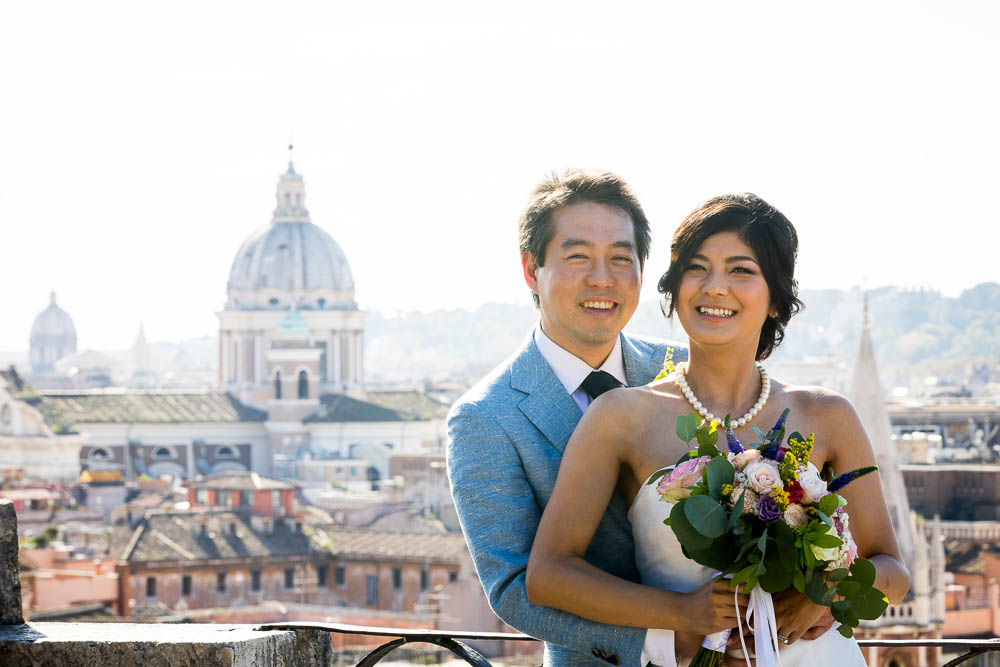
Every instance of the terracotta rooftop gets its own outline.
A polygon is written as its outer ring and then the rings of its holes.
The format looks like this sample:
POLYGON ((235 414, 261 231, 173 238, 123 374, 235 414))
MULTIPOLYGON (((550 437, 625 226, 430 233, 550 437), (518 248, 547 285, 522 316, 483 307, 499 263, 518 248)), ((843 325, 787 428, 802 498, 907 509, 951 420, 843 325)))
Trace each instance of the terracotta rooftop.
POLYGON ((68 430, 78 423, 201 423, 264 422, 267 417, 267 413, 245 405, 228 393, 170 393, 129 391, 124 393, 102 392, 72 393, 48 393, 39 395, 35 404, 50 424, 68 430))
POLYGON ((464 537, 460 534, 413 534, 384 532, 359 529, 328 529, 326 533, 332 542, 332 550, 335 554, 346 558, 384 560, 430 560, 438 562, 458 564, 465 556, 467 549, 464 537))
POLYGON ((359 400, 343 394, 328 394, 321 396, 319 411, 304 421, 310 422, 361 422, 384 421, 425 421, 437 418, 443 418, 447 413, 448 407, 416 391, 387 392, 370 392, 366 394, 366 400, 359 400))

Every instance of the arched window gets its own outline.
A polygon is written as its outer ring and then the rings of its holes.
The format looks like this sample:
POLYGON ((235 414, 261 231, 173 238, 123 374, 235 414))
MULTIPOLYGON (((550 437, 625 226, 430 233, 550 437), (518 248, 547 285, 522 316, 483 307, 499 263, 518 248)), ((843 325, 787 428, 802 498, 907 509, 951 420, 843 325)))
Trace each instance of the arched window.
POLYGON ((106 449, 98 448, 91 451, 90 457, 94 460, 107 460, 110 456, 106 449))
POLYGON ((221 458, 225 457, 228 458, 232 458, 236 456, 232 448, 227 446, 223 446, 217 450, 216 455, 221 458))
POLYGON ((281 384, 281 376, 280 371, 275 373, 274 388, 274 399, 282 399, 281 384))
POLYGON ((169 449, 165 447, 161 447, 155 450, 154 456, 157 458, 172 458, 173 455, 169 449))
POLYGON ((309 397, 308 384, 308 376, 305 370, 299 372, 298 377, 298 398, 304 399, 309 397))
POLYGON ((271 297, 273 298, 270 298, 268 303, 272 306, 276 306, 279 304, 279 300, 277 298, 271 297))

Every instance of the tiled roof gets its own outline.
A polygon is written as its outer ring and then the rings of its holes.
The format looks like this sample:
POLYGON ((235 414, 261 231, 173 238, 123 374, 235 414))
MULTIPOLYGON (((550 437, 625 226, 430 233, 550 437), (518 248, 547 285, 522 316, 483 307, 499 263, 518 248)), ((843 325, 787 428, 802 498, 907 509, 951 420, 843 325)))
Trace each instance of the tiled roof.
POLYGON ((295 484, 274 478, 265 477, 253 472, 222 472, 206 476, 200 480, 187 482, 184 486, 188 488, 199 489, 244 490, 248 491, 263 490, 290 490, 296 488, 295 484))
POLYGON ((288 528, 280 521, 275 521, 275 532, 255 531, 242 513, 226 511, 202 511, 188 512, 149 512, 134 530, 129 544, 120 557, 130 563, 154 563, 158 561, 229 559, 256 557, 306 555, 312 552, 323 550, 318 541, 319 533, 313 534, 315 538, 288 528), (206 524, 206 536, 200 536, 200 522, 206 524), (231 534, 229 527, 234 521, 237 526, 236 535, 231 534))
POLYGON ((459 563, 468 551, 462 534, 412 534, 385 532, 357 529, 326 529, 326 535, 330 538, 331 544, 330 549, 334 554, 348 558, 384 560, 429 560, 448 563, 459 563))
POLYGON ((24 391, 31 386, 18 374, 14 366, 12 365, 7 369, 0 369, 0 376, 6 383, 12 393, 16 393, 24 391))
POLYGON ((371 392, 366 395, 366 400, 358 400, 343 394, 328 394, 321 396, 319 411, 304 421, 308 422, 361 422, 384 421, 424 421, 436 418, 443 418, 447 413, 447 407, 418 392, 371 392))
POLYGON ((267 417, 267 413, 245 405, 228 393, 166 393, 130 391, 123 393, 97 392, 72 394, 56 393, 42 394, 37 406, 45 415, 47 421, 71 427, 79 423, 171 423, 264 422, 267 417))

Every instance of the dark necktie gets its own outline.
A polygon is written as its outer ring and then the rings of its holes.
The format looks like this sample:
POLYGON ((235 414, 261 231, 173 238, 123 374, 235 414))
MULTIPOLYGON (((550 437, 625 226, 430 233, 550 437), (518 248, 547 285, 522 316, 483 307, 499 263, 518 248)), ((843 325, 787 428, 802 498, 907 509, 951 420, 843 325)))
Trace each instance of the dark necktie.
POLYGON ((618 381, 610 374, 604 371, 597 370, 590 373, 580 386, 589 395, 592 400, 609 390, 620 386, 618 381))

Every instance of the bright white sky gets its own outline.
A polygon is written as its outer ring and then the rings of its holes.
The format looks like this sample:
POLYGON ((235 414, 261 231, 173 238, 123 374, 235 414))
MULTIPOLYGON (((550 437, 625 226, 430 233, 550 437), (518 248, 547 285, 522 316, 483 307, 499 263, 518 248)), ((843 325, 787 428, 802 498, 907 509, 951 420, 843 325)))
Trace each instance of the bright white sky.
POLYGON ((1000 242, 996 197, 1000 148, 1000 47, 997 6, 988 2, 738 2, 703 3, 273 2, 9 2, 0 9, 0 313, 0 349, 26 349, 31 322, 54 288, 76 324, 82 349, 130 346, 141 318, 150 340, 173 340, 215 332, 231 261, 244 238, 269 222, 276 177, 284 169, 289 138, 296 144, 296 167, 305 177, 311 218, 334 236, 350 258, 361 308, 387 311, 475 306, 486 301, 526 301, 515 244, 515 222, 533 184, 548 171, 575 165, 615 170, 632 183, 652 221, 655 241, 647 269, 645 297, 653 299, 672 231, 685 214, 708 195, 750 189, 784 210, 801 234, 799 280, 804 288, 891 284, 931 286, 952 295, 977 283, 1000 278, 993 257, 1000 242))

